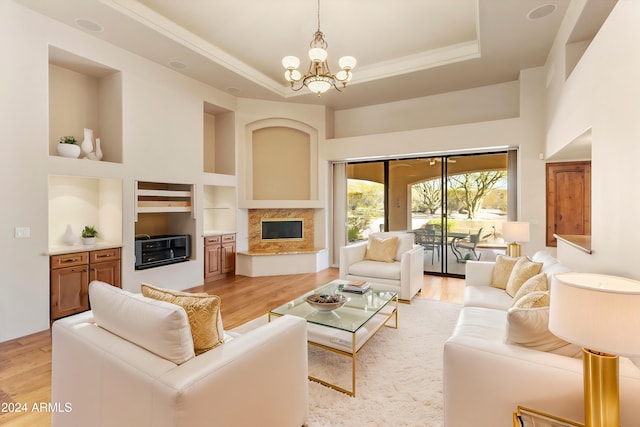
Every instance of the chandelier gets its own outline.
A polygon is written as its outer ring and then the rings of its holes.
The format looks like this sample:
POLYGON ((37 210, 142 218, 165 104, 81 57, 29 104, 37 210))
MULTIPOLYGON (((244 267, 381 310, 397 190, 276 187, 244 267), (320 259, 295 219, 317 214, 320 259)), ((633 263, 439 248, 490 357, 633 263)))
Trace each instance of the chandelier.
POLYGON ((326 50, 328 45, 326 41, 323 33, 320 29, 320 0, 318 0, 318 11, 317 15, 318 27, 310 44, 308 55, 311 61, 307 73, 302 75, 298 68, 300 64, 299 58, 292 56, 286 56, 282 59, 282 63, 285 69, 285 77, 295 92, 306 86, 312 92, 318 95, 327 91, 333 86, 336 90, 341 91, 352 78, 352 74, 351 70, 355 67, 357 62, 355 58, 351 56, 345 56, 340 58, 338 63, 341 69, 336 75, 332 74, 326 61, 328 55, 326 50))

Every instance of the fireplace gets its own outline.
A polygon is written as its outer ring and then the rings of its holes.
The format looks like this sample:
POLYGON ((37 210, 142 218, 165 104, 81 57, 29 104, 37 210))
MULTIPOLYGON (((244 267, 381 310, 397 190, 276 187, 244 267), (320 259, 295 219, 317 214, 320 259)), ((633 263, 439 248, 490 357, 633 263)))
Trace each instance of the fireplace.
POLYGON ((297 240, 303 240, 304 220, 301 218, 263 218, 261 221, 261 239, 269 241, 284 240, 288 241, 297 240))
POLYGON ((314 209, 306 208, 283 208, 281 209, 249 209, 248 246, 248 252, 254 254, 294 253, 311 251, 315 250, 314 239, 314 209))

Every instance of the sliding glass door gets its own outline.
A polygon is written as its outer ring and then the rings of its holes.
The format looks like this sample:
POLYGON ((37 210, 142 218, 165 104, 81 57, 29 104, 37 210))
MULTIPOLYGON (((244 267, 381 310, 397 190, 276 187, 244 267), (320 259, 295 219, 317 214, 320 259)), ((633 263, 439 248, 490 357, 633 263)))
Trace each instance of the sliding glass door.
POLYGON ((469 259, 494 260, 497 253, 504 252, 505 245, 501 238, 501 225, 510 215, 514 218, 515 197, 509 198, 509 172, 515 177, 515 150, 511 156, 508 152, 481 154, 402 159, 347 164, 347 217, 349 242, 366 239, 370 233, 378 231, 410 231, 416 235, 416 242, 425 248, 424 272, 458 276, 464 275, 465 264, 469 259))

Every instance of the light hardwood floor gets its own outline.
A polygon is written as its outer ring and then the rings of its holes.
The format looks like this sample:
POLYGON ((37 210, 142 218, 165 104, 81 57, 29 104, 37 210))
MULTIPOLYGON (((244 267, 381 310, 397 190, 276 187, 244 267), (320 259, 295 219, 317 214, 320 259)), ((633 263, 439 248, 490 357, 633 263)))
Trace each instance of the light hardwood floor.
MULTIPOLYGON (((47 427, 51 425, 49 413, 33 411, 33 405, 41 402, 48 403, 51 399, 51 338, 50 329, 0 344, 0 414, 0 425, 7 427, 47 427), (25 413, 5 412, 17 404, 23 404, 27 406, 25 413)), ((253 278, 242 276, 235 276, 212 283, 190 289, 194 292, 206 292, 221 296, 221 310, 225 329, 232 329, 267 312, 271 309, 323 284, 338 277, 338 269, 331 268, 317 273, 253 278)), ((457 302, 461 302, 464 288, 464 279, 459 279, 425 275, 422 291, 416 298, 424 298, 457 302)))

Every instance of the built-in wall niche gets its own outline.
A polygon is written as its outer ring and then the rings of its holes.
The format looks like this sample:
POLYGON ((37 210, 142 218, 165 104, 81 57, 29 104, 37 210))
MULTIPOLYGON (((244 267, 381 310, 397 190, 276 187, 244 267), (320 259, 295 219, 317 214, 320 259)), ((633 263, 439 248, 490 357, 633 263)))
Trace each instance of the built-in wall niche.
POLYGON ((240 182, 240 208, 276 208, 289 207, 316 208, 322 206, 319 187, 318 133, 317 129, 298 121, 286 119, 265 119, 250 123, 246 126, 245 157, 245 179, 240 182))
POLYGON ((68 224, 78 239, 77 244, 81 245, 79 239, 85 225, 95 226, 99 233, 97 243, 103 243, 121 245, 122 241, 122 181, 118 179, 92 178, 72 176, 48 176, 48 226, 49 230, 48 245, 51 250, 67 245, 64 238, 68 224))
MULTIPOLYGON (((119 71, 50 45, 49 48, 49 155, 58 156, 57 147, 60 136, 74 136, 79 144, 83 141, 85 128, 93 130, 94 151, 96 148, 96 138, 100 138, 100 149, 102 153, 102 161, 122 163, 122 77, 119 71)), ((87 156, 83 152, 79 158, 87 156)))
POLYGON ((135 237, 147 237, 165 235, 191 235, 191 253, 194 254, 195 216, 194 204, 195 196, 195 185, 191 184, 135 181, 135 237))
POLYGON ((236 217, 236 187, 226 186, 205 185, 203 188, 203 229, 205 233, 218 231, 223 232, 235 232, 237 228, 236 217))
POLYGON ((235 175, 235 112, 204 102, 203 113, 203 168, 204 172, 228 175, 235 175))

